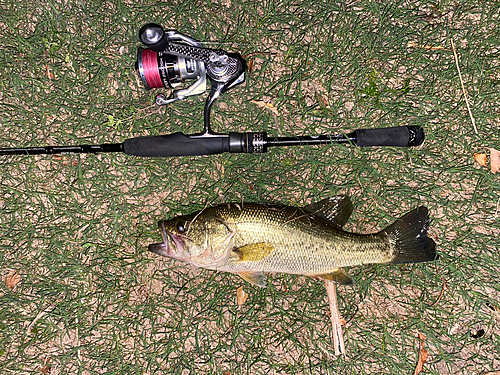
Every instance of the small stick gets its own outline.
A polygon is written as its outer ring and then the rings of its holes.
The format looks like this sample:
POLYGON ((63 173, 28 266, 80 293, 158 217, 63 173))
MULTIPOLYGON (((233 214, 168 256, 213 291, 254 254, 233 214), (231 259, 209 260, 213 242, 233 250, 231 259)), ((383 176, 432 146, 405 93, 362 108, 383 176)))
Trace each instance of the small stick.
POLYGON ((451 43, 454 56, 456 65, 458 72, 461 85, 465 100, 469 115, 471 119, 472 124, 474 128, 475 133, 478 134, 478 132, 475 124, 475 120, 472 114, 472 112, 469 103, 467 94, 465 90, 464 83, 462 78, 461 71, 459 65, 458 58, 453 40, 451 38, 451 43))
POLYGON ((332 325, 334 345, 335 355, 345 354, 345 349, 342 331, 342 325, 338 309, 338 305, 336 291, 336 284, 333 282, 325 280, 325 287, 326 287, 331 315, 330 316, 332 325))
POLYGON ((246 59, 254 56, 267 55, 277 55, 277 53, 269 52, 255 52, 245 55, 241 56, 246 59))
POLYGON ((76 346, 78 347, 77 352, 77 358, 80 365, 82 364, 82 359, 81 354, 80 343, 79 330, 78 325, 79 321, 77 317, 76 322, 77 325, 76 330, 76 346))
POLYGON ((439 295, 435 302, 430 305, 429 306, 429 307, 433 307, 434 306, 440 301, 444 294, 444 293, 448 286, 447 282, 443 278, 443 286, 439 295))
MULTIPOLYGON (((50 308, 54 309, 57 306, 54 304, 50 303, 49 306, 45 307, 44 309, 40 311, 34 319, 28 326, 26 330, 27 333, 29 334, 34 325, 36 324, 38 320, 42 318, 46 313, 48 313, 50 308)), ((58 302, 57 300, 56 303, 58 302)))

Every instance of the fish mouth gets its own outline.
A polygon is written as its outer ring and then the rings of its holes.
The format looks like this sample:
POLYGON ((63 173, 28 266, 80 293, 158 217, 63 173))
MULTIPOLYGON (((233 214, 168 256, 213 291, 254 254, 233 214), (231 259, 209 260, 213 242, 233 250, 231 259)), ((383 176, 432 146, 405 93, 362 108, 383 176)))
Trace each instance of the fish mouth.
POLYGON ((167 231, 163 220, 158 223, 161 232, 163 243, 157 243, 148 245, 148 250, 159 255, 171 258, 180 259, 179 255, 183 253, 184 246, 184 242, 182 237, 171 233, 167 231))
POLYGON ((148 247, 148 251, 155 253, 162 256, 169 256, 167 248, 164 243, 153 243, 155 244, 150 244, 148 247))

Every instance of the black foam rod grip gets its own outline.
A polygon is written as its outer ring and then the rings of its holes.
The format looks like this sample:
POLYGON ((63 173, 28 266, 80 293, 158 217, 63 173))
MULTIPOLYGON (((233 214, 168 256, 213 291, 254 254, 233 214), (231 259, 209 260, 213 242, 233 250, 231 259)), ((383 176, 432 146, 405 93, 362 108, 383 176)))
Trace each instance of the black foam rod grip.
POLYGON ((168 135, 143 137, 128 139, 123 143, 123 152, 129 155, 145 157, 163 157, 186 156, 207 155, 218 154, 229 151, 229 140, 228 136, 188 136, 179 132, 168 135))
POLYGON ((418 146, 422 144, 425 138, 424 130, 419 126, 402 126, 400 127, 396 127, 373 129, 360 129, 356 130, 352 133, 355 137, 356 141, 356 145, 361 147, 382 146, 405 147, 418 146))

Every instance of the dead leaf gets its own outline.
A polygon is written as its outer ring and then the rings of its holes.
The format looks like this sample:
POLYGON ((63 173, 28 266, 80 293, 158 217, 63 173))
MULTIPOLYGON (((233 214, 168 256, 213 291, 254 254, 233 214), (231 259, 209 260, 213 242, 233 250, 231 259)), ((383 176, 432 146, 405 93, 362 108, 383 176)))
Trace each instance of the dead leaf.
POLYGON ((478 164, 484 167, 488 166, 487 165, 487 156, 486 154, 478 153, 474 153, 474 158, 478 164))
POLYGON ((410 41, 407 45, 408 48, 420 48, 434 51, 435 50, 447 50, 445 47, 440 45, 436 46, 423 45, 419 45, 415 42, 414 41, 410 41))
POLYGON ((51 70, 49 66, 47 65, 45 65, 46 70, 47 78, 51 80, 54 78, 54 75, 51 70))
POLYGON ((329 107, 329 103, 328 102, 322 95, 318 93, 317 98, 318 96, 318 101, 320 101, 323 105, 323 106, 327 108, 329 107))
POLYGON ((252 58, 251 57, 248 61, 247 65, 247 69, 249 73, 252 73, 254 64, 254 59, 252 58))
POLYGON ((20 275, 16 273, 18 272, 16 271, 11 271, 5 278, 4 280, 6 284, 6 285, 9 289, 13 289, 14 287, 20 283, 21 279, 20 275))
POLYGON ((482 375, 500 375, 500 371, 496 371, 492 372, 485 373, 482 375))
POLYGON ((277 108, 272 104, 270 103, 265 102, 261 100, 257 101, 253 100, 250 101, 255 104, 259 107, 261 108, 265 108, 271 110, 275 115, 279 115, 277 108))
POLYGON ((500 172, 500 152, 497 150, 493 148, 490 148, 490 160, 491 166, 490 164, 491 172, 495 174, 495 173, 500 172))
POLYGON ((39 367, 41 368, 39 369, 42 374, 50 374, 51 372, 51 366, 49 363, 50 359, 51 358, 47 357, 43 359, 43 365, 39 367))
POLYGON ((424 345, 425 336, 419 332, 418 337, 420 341, 420 351, 419 358, 414 374, 415 375, 419 374, 422 370, 425 363, 428 357, 427 351, 425 350, 424 345))
POLYGON ((237 303, 239 306, 244 305, 248 298, 248 294, 243 290, 243 286, 239 286, 241 287, 237 288, 237 303))

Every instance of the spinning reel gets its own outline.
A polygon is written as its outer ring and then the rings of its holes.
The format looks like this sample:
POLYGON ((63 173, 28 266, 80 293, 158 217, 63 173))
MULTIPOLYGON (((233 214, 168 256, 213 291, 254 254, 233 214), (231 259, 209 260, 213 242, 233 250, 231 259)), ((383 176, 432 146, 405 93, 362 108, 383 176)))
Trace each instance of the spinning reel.
POLYGON ((204 134, 211 134, 210 123, 210 111, 213 104, 220 95, 235 86, 244 82, 245 78, 246 62, 239 53, 228 53, 219 49, 211 49, 203 48, 200 42, 190 37, 173 30, 166 31, 159 25, 150 23, 143 26, 139 32, 139 38, 147 49, 139 49, 137 57, 137 68, 143 84, 146 89, 161 88, 168 88, 173 90, 171 96, 167 99, 163 93, 156 96, 156 104, 160 106, 169 104, 178 100, 182 100, 190 96, 203 94, 207 87, 207 76, 210 81, 211 89, 205 105, 204 114, 204 134), (196 80, 187 89, 176 89, 187 80, 196 80))

